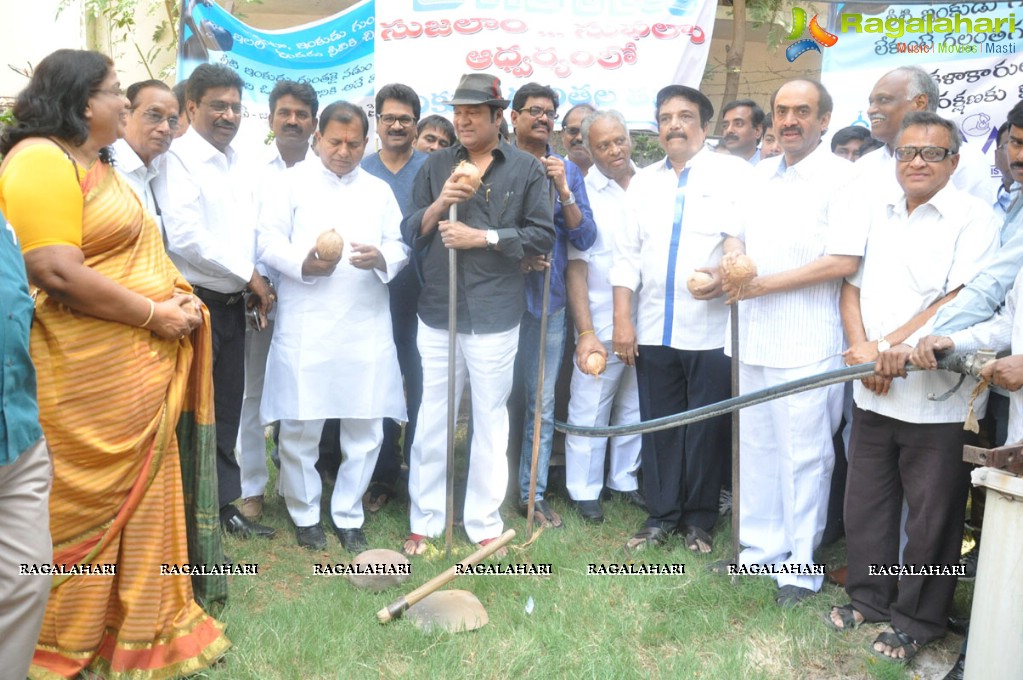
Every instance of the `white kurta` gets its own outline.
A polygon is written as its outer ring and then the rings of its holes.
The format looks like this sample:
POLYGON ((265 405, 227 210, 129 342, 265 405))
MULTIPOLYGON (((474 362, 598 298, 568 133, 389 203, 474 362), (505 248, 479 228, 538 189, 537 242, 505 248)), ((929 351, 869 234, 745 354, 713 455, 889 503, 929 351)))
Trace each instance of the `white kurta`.
POLYGON ((258 249, 260 259, 281 274, 278 296, 278 314, 267 366, 261 413, 262 421, 386 417, 401 421, 407 420, 401 377, 392 335, 387 284, 408 262, 408 249, 400 238, 401 211, 388 184, 357 168, 340 179, 318 161, 299 164, 284 173, 280 193, 267 198, 262 210, 258 249), (302 277, 302 264, 320 233, 334 227, 346 241, 341 262, 330 277, 302 277), (386 261, 386 271, 357 269, 349 263, 353 243, 376 245, 386 261))

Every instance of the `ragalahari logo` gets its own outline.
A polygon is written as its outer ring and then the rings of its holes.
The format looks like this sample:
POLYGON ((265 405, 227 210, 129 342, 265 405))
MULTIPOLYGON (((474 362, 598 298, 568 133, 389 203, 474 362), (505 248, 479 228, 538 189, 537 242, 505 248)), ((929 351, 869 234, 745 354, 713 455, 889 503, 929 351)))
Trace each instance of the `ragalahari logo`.
POLYGON ((794 6, 792 10, 792 29, 786 40, 796 40, 786 50, 786 58, 790 63, 803 54, 811 50, 821 52, 818 43, 822 46, 827 47, 834 46, 838 40, 838 36, 827 32, 819 26, 816 14, 807 26, 807 16, 805 10, 794 6), (805 38, 797 40, 807 29, 812 39, 805 38))

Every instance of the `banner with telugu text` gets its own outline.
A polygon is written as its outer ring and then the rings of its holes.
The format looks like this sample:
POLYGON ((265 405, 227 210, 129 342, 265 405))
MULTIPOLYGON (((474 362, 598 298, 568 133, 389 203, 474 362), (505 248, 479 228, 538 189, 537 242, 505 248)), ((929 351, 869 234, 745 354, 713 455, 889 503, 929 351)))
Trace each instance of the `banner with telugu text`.
POLYGON ((436 113, 450 116, 449 100, 462 74, 477 71, 499 76, 506 98, 511 99, 516 89, 531 80, 554 87, 564 109, 581 102, 620 110, 632 128, 655 129, 654 96, 659 88, 674 82, 699 88, 709 52, 716 7, 715 0, 395 0, 378 4, 375 65, 378 83, 404 82, 413 86, 421 96, 424 116, 436 113))
POLYGON ((331 102, 344 99, 371 109, 374 93, 374 40, 375 0, 365 0, 339 13, 315 22, 287 29, 272 31, 252 28, 210 0, 184 0, 178 58, 179 79, 186 79, 198 64, 209 62, 225 64, 235 70, 246 83, 242 95, 244 120, 238 133, 244 137, 265 136, 268 130, 268 96, 277 80, 288 79, 310 83, 317 92, 321 107, 331 102))
POLYGON ((996 134, 1008 111, 1023 98, 1023 2, 989 2, 925 5, 888 5, 877 9, 878 14, 866 14, 864 4, 838 6, 829 23, 829 31, 838 36, 838 43, 823 52, 822 81, 834 98, 831 132, 849 125, 869 126, 867 113, 869 93, 879 78, 896 67, 913 65, 923 67, 937 82, 940 95, 937 112, 958 125, 965 141, 980 144, 992 163, 996 134), (851 18, 842 19, 847 9, 861 15, 860 28, 866 28, 866 19, 894 20, 881 32, 853 31, 851 18), (921 26, 932 29, 931 33, 906 30, 921 26), (970 29, 996 26, 1002 30, 967 30, 967 19, 970 29), (991 24, 978 24, 977 19, 988 19, 991 24))

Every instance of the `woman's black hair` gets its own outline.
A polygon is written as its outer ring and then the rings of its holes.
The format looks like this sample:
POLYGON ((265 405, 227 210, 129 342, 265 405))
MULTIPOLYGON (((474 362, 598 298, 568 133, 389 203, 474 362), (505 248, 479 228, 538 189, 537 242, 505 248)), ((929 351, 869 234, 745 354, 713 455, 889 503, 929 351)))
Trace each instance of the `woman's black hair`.
MULTIPOLYGON (((113 65, 111 58, 98 52, 82 50, 59 49, 43 59, 35 68, 28 86, 18 95, 13 108, 14 124, 5 128, 0 136, 0 154, 7 154, 19 141, 34 137, 51 137, 79 147, 89 136, 89 128, 85 113, 90 97, 94 95, 108 76, 113 65)), ((100 160, 109 163, 111 156, 107 148, 100 152, 100 160)))

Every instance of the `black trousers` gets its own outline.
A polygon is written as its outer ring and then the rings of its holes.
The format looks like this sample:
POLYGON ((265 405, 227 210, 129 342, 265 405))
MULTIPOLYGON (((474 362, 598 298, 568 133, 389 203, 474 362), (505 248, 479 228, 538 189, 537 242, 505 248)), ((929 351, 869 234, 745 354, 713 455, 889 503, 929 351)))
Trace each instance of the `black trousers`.
MULTIPOLYGON (((643 486, 649 516, 645 525, 671 530, 694 526, 709 531, 717 520, 719 513, 719 494, 726 468, 730 463, 731 417, 725 415, 672 429, 644 434, 641 455, 643 486)), ((722 349, 690 351, 661 346, 640 345, 637 360, 638 387, 641 416, 644 421, 696 408, 730 398, 730 361, 722 349)))
POLYGON ((214 400, 216 425, 219 506, 223 508, 241 496, 240 471, 235 452, 244 392, 245 316, 245 306, 243 302, 228 305, 213 299, 198 289, 196 293, 209 309, 211 322, 214 400))
POLYGON ((962 461, 963 446, 973 438, 960 423, 913 424, 855 408, 845 503, 845 521, 848 552, 847 591, 855 608, 870 622, 887 620, 922 644, 944 636, 957 580, 955 576, 889 575, 869 575, 871 565, 898 566, 902 502, 905 495, 909 511, 906 528, 908 538, 903 555, 903 565, 916 568, 933 565, 957 566, 959 562, 963 519, 969 480, 969 466, 962 461))

